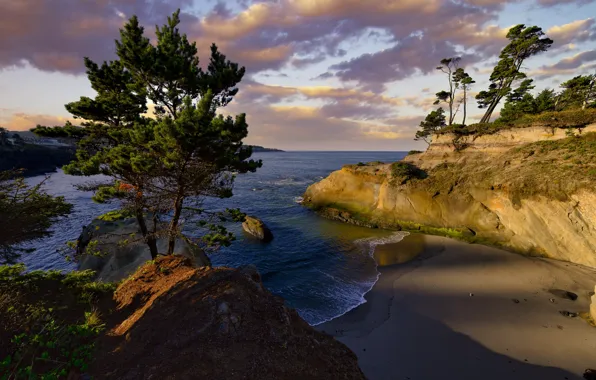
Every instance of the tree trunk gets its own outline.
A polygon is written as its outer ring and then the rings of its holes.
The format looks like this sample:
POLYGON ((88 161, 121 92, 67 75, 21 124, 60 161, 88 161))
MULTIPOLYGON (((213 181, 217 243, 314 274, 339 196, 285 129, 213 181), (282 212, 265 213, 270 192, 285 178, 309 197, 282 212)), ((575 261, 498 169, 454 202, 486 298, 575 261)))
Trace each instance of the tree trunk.
POLYGON ((148 230, 146 225, 144 216, 141 210, 136 210, 136 217, 139 227, 147 245, 149 246, 150 252, 152 259, 156 259, 158 255, 157 244, 156 239, 154 234, 148 234, 148 230))
POLYGON ((464 86, 463 91, 464 91, 463 106, 463 118, 462 125, 465 125, 466 118, 467 112, 467 90, 464 86))
POLYGON ((167 254, 171 256, 174 252, 176 239, 176 234, 174 233, 178 226, 183 204, 183 199, 179 195, 176 199, 174 206, 174 215, 170 224, 168 234, 169 238, 168 243, 168 249, 167 254))

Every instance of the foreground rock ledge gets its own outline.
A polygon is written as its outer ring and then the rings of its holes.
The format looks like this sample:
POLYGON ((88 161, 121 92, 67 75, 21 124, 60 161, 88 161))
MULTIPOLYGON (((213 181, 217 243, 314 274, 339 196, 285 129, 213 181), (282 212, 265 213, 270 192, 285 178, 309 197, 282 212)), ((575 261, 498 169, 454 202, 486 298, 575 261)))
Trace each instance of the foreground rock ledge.
POLYGON ((105 337, 100 338, 96 359, 89 371, 93 378, 102 379, 356 379, 364 379, 355 355, 345 346, 328 335, 315 330, 299 317, 295 310, 285 307, 282 299, 273 295, 263 287, 259 275, 253 266, 237 270, 226 268, 195 268, 189 259, 178 256, 162 257, 142 267, 117 289, 114 296, 118 309, 105 337))

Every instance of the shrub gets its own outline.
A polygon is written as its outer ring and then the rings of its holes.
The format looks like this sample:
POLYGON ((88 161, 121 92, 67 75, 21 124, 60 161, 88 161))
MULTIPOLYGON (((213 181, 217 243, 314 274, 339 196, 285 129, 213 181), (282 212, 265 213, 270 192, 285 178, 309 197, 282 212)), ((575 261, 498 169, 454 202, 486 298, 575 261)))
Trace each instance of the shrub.
POLYGON ((423 153, 422 151, 416 150, 410 150, 407 154, 407 155, 411 155, 423 153))
POLYGON ((426 172, 425 172, 416 166, 406 162, 401 161, 391 164, 391 172, 393 179, 394 185, 400 178, 399 184, 404 184, 410 180, 415 178, 419 179, 423 179, 427 177, 426 172))

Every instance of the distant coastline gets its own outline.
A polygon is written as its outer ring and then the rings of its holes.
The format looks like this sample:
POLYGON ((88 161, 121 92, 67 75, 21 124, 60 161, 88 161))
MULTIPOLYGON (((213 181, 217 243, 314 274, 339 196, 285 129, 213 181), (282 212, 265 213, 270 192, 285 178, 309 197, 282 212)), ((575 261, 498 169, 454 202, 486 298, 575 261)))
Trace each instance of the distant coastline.
POLYGON ((254 145, 250 145, 252 148, 253 152, 284 152, 283 150, 272 148, 268 148, 260 146, 254 145))

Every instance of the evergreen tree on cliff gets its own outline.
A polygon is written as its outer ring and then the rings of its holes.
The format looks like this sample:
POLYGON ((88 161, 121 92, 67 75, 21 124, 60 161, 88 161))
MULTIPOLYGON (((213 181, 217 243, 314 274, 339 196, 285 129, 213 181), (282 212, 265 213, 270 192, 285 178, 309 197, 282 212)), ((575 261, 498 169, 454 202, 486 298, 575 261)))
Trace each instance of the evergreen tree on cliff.
POLYGON ((461 88, 463 94, 461 98, 460 104, 463 104, 463 116, 462 123, 464 126, 466 121, 467 115, 467 110, 468 92, 473 84, 476 83, 468 73, 462 68, 457 68, 455 72, 453 72, 452 77, 453 82, 456 88, 461 88))
MULTIPOLYGON (((232 236, 219 223, 225 216, 219 212, 209 212, 201 207, 205 197, 225 198, 231 196, 235 173, 253 172, 263 163, 249 159, 252 153, 250 147, 243 146, 242 141, 248 133, 245 115, 241 114, 234 118, 217 115, 218 108, 226 106, 238 92, 236 86, 242 79, 245 69, 230 61, 212 44, 210 61, 206 71, 200 67, 195 43, 191 43, 178 29, 180 18, 177 10, 164 26, 156 28, 157 44, 152 45, 134 15, 120 31, 120 40, 116 42, 117 61, 104 62, 101 66, 85 58, 88 78, 97 95, 94 99, 86 97, 66 105, 67 110, 77 118, 83 119, 85 135, 79 138, 76 160, 64 168, 66 173, 76 175, 102 174, 113 178, 110 182, 97 185, 94 199, 102 202, 119 198, 123 207, 136 217, 144 241, 148 244, 152 256, 174 253, 176 238, 185 238, 181 231, 181 219, 197 221, 198 226, 207 230, 199 241, 208 246, 228 244, 232 236), (168 239, 168 252, 157 252, 156 240, 162 236, 168 239), (148 99, 155 107, 155 118, 146 117, 148 99)), ((37 129, 37 133, 57 135, 61 132, 51 129, 44 130, 37 129)), ((226 215, 236 219, 243 217, 236 209, 226 215)), ((70 128, 70 133, 80 133, 70 128)))
POLYGON ((502 50, 499 56, 499 61, 495 67, 490 77, 490 82, 489 89, 485 91, 481 91, 476 97, 479 108, 485 108, 486 111, 480 122, 485 123, 489 122, 492 114, 502 99, 510 93, 514 82, 524 79, 526 75, 520 71, 522 65, 525 60, 533 56, 549 49, 553 42, 550 38, 545 37, 544 33, 540 27, 535 26, 527 27, 522 23, 508 30, 507 37, 510 41, 508 45, 502 50))
POLYGON ((441 91, 435 94, 437 98, 434 104, 436 105, 442 102, 447 103, 449 112, 448 125, 452 125, 458 110, 454 110, 455 98, 460 82, 455 80, 456 79, 454 75, 459 68, 458 67, 461 58, 457 57, 445 58, 441 60, 440 65, 436 69, 441 71, 446 74, 447 74, 449 89, 448 91, 441 91))
POLYGON ((421 121, 419 126, 420 130, 416 132, 415 139, 416 141, 423 140, 430 146, 431 139, 433 133, 446 126, 446 119, 443 108, 439 108, 436 110, 431 112, 426 116, 425 120, 421 121))

